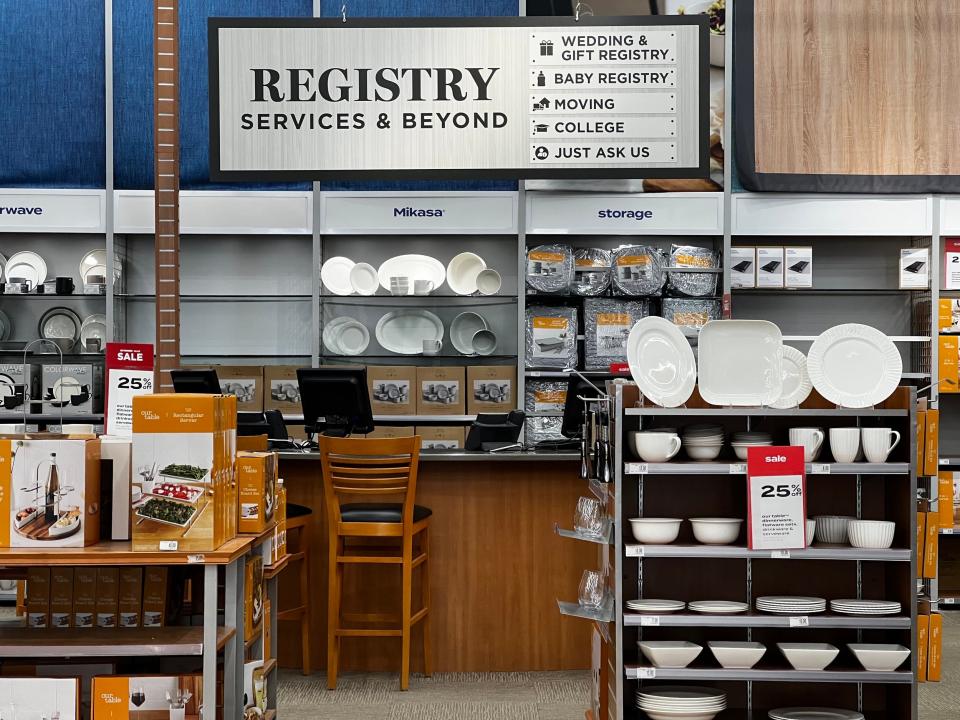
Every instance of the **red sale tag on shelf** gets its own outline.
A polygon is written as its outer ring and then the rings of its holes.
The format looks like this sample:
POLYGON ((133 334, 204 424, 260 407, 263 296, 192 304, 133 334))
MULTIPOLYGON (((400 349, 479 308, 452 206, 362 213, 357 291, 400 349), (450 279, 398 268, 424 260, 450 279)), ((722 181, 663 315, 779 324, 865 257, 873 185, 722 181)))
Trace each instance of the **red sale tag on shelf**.
POLYGON ((152 344, 125 343, 108 343, 105 352, 106 367, 105 380, 105 432, 112 435, 129 437, 132 433, 132 400, 135 395, 152 394, 153 388, 154 348, 152 344))
POLYGON ((747 467, 747 500, 748 544, 750 549, 801 549, 805 547, 806 519, 806 490, 804 448, 797 446, 749 447, 747 467))

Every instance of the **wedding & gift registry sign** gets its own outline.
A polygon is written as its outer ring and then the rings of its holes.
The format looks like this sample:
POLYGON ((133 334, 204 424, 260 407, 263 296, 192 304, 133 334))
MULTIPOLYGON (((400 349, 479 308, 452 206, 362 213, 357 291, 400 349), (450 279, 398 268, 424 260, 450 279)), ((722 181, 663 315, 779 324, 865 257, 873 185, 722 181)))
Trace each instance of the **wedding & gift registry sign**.
POLYGON ((609 178, 614 177, 702 178, 708 174, 708 36, 705 16, 647 16, 622 18, 468 18, 327 20, 315 19, 210 18, 209 25, 211 179, 223 181, 390 177, 426 178, 543 177, 609 178))

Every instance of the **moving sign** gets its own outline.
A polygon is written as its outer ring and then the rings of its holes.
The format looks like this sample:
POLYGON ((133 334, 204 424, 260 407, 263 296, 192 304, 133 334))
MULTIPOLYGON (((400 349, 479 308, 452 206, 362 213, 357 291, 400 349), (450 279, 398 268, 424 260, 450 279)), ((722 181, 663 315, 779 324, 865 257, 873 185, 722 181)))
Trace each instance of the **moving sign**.
POLYGON ((672 178, 702 177, 708 175, 708 36, 705 16, 646 16, 625 18, 546 19, 542 18, 370 19, 358 20, 215 18, 209 19, 211 180, 227 181, 386 177, 431 178, 483 177, 672 178))

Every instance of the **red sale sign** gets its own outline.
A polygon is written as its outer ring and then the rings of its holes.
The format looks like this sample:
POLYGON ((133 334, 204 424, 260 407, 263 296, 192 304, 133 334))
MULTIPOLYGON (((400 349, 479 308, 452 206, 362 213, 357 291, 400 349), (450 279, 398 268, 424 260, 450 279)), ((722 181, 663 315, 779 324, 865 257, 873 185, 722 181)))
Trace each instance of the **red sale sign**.
POLYGON ((803 549, 806 544, 806 490, 804 448, 799 446, 765 446, 748 448, 747 477, 748 521, 748 541, 750 549, 803 549))
POLYGON ((132 435, 132 400, 135 395, 149 394, 153 392, 154 349, 152 344, 122 343, 108 343, 105 350, 106 367, 105 378, 106 390, 105 432, 110 435, 127 436, 132 435))

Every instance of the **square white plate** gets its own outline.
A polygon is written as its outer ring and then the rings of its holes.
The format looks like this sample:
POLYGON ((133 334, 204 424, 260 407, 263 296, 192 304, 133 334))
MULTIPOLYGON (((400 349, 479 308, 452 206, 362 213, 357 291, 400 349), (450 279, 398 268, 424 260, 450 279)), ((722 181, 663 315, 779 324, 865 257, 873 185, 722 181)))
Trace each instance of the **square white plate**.
POLYGON ((760 320, 720 320, 708 322, 700 331, 698 347, 698 382, 700 394, 707 403, 722 406, 769 406, 781 397, 783 378, 782 368, 783 356, 782 334, 776 324, 760 320))

